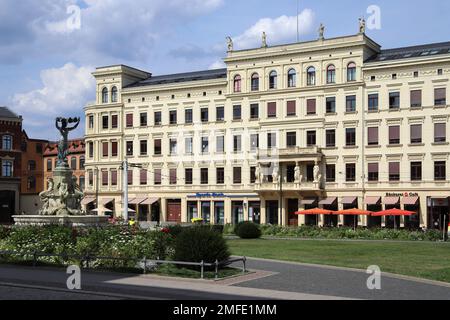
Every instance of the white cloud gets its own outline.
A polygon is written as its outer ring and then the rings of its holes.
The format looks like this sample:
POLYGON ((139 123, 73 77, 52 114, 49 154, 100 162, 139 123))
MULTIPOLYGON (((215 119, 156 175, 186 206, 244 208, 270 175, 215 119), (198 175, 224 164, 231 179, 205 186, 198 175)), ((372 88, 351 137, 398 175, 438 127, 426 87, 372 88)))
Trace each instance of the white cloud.
POLYGON ((225 68, 226 66, 224 62, 222 61, 224 60, 218 60, 214 62, 208 67, 209 70, 225 68))
MULTIPOLYGON (((278 44, 284 42, 291 41, 295 41, 297 32, 297 16, 288 16, 284 15, 274 19, 270 18, 262 18, 255 24, 240 35, 233 37, 233 40, 235 49, 243 49, 256 47, 261 45, 261 37, 263 32, 266 32, 267 36, 268 45, 278 44)), ((315 17, 314 12, 310 9, 305 9, 298 15, 299 25, 299 31, 300 35, 305 35, 310 33, 313 29, 314 21, 315 17)))

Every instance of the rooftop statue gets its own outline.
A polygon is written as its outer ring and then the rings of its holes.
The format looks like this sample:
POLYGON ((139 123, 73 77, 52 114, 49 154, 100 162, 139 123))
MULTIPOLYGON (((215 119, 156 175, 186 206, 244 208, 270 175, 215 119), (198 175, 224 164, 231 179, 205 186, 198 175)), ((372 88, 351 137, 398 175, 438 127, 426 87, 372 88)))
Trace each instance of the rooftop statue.
POLYGON ((323 23, 321 23, 318 32, 319 30, 319 39, 322 40, 324 39, 325 27, 323 23))
POLYGON ((228 52, 233 51, 233 42, 232 38, 228 36, 226 39, 227 43, 227 50, 230 51, 228 52))
POLYGON ((366 30, 366 22, 364 18, 360 18, 359 21, 359 32, 360 34, 364 34, 366 30))

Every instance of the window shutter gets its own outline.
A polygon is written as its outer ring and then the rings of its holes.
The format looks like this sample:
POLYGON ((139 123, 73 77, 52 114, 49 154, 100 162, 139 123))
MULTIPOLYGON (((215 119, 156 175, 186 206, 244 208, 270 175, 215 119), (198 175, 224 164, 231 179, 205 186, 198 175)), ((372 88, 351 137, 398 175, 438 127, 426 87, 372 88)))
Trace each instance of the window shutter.
POLYGON ((411 125, 411 139, 412 141, 417 140, 421 140, 422 136, 422 126, 420 125, 411 125))
POLYGON ((368 172, 371 173, 378 173, 379 169, 379 164, 377 163, 369 163, 368 166, 368 172))
POLYGON ((287 104, 287 115, 295 115, 296 113, 296 101, 288 101, 287 104))
POLYGON ((112 185, 117 185, 117 171, 113 170, 115 171, 111 171, 111 179, 112 185))
POLYGON ((128 180, 128 184, 131 185, 133 184, 133 171, 131 170, 130 169, 127 173, 128 180))
POLYGON ((277 114, 276 109, 276 103, 274 102, 269 102, 268 105, 268 117, 276 117, 277 114))
POLYGON ((435 100, 445 100, 446 98, 446 89, 444 88, 437 88, 439 89, 435 89, 435 100))
POLYGON ((446 136, 446 124, 444 123, 436 123, 435 126, 435 140, 443 139, 445 142, 446 136))
POLYGON ((102 145, 103 149, 103 157, 108 157, 108 150, 109 144, 106 142, 105 141, 102 145))
POLYGON ((378 144, 378 127, 371 127, 373 128, 368 128, 368 143, 371 145, 378 144))
POLYGON ((147 171, 145 170, 141 170, 140 173, 140 181, 141 185, 143 185, 147 183, 147 171))
POLYGON ((133 127, 133 114, 127 114, 126 117, 126 126, 129 127, 133 127))
POLYGON ((307 113, 310 114, 315 114, 316 112, 316 99, 310 99, 308 100, 307 101, 307 113))
POLYGON ((390 127, 389 128, 389 139, 391 140, 398 139, 399 141, 400 137, 400 127, 398 126, 392 126, 390 127))
POLYGON ((389 163, 389 174, 392 175, 399 175, 400 173, 400 163, 398 162, 393 162, 389 163))
POLYGON ((420 90, 414 90, 410 92, 411 96, 411 106, 421 106, 422 104, 422 91, 420 90))

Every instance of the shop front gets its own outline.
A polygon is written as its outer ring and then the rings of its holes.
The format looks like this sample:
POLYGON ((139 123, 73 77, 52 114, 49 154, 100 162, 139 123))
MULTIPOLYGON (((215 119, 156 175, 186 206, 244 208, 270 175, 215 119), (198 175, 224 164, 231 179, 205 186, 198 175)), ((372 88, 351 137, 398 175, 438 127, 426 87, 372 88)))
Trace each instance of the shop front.
POLYGON ((439 198, 427 197, 428 222, 428 228, 430 229, 439 230, 446 233, 448 232, 449 218, 449 211, 450 213, 449 204, 449 197, 443 198, 439 198))
MULTIPOLYGON (((341 202, 343 206, 343 210, 353 209, 358 208, 358 198, 356 197, 343 197, 342 201, 341 202)), ((357 222, 359 218, 359 216, 353 215, 344 215, 343 220, 343 225, 346 227, 354 227, 355 225, 355 221, 357 222)))

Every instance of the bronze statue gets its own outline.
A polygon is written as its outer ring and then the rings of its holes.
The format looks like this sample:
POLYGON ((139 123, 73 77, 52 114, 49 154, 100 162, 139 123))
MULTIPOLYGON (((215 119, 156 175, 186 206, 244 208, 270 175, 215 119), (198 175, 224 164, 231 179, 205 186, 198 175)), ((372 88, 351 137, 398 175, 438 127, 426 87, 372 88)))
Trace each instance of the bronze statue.
POLYGON ((61 132, 61 139, 58 144, 58 150, 57 167, 68 167, 67 154, 68 156, 68 136, 69 132, 75 130, 78 126, 80 122, 80 118, 69 118, 69 119, 58 117, 55 122, 56 128, 61 132), (73 127, 69 125, 73 123, 73 127))

